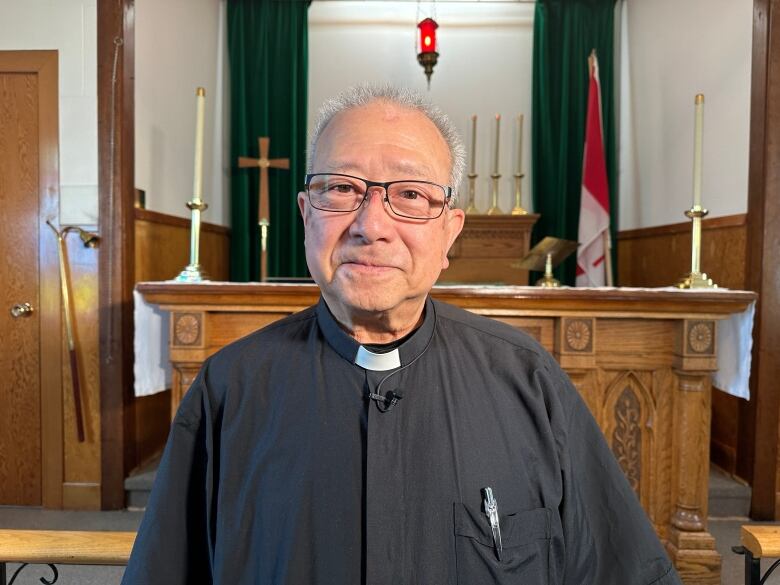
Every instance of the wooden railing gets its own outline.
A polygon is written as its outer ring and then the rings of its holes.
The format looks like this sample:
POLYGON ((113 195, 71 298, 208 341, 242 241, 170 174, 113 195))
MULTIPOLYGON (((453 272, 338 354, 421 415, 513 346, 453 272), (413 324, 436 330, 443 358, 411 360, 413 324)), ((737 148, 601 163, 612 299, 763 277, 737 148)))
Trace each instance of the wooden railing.
MULTIPOLYGON (((0 585, 8 584, 6 563, 38 564, 49 565, 63 564, 80 565, 107 565, 122 566, 126 565, 136 536, 136 532, 39 530, 0 530, 0 585)), ((13 583, 16 574, 11 577, 13 583)))

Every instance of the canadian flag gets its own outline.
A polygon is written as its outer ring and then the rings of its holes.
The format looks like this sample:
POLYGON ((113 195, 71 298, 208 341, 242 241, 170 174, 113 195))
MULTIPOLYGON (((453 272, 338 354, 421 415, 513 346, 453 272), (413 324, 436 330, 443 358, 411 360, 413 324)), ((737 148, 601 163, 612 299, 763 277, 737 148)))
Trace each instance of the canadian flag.
POLYGON ((577 253, 576 286, 593 287, 604 286, 608 281, 611 285, 611 276, 607 276, 609 263, 608 250, 610 215, 609 195, 603 138, 603 129, 601 115, 601 98, 597 59, 594 50, 589 58, 590 74, 583 162, 583 169, 578 237, 579 246, 577 253))

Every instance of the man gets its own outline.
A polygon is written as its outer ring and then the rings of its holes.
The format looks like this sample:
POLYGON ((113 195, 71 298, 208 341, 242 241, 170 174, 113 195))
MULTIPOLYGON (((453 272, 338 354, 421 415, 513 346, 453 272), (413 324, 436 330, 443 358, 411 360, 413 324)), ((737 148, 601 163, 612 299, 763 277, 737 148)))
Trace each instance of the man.
POLYGON ((389 88, 358 87, 325 104, 313 135, 305 191, 297 196, 304 223, 308 266, 323 295, 318 305, 269 326, 229 346, 208 360, 184 399, 175 420, 124 583, 411 585, 499 584, 666 585, 680 582, 585 404, 550 355, 523 332, 429 299, 428 295, 464 222, 463 212, 453 207, 453 187, 461 181, 464 153, 456 132, 443 114, 413 94, 389 88))

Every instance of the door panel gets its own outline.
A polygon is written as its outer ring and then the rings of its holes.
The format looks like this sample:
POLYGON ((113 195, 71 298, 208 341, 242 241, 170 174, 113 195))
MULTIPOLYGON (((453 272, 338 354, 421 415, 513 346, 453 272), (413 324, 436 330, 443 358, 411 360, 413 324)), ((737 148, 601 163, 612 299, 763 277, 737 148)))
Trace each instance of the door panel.
POLYGON ((0 505, 41 505, 41 445, 39 309, 38 235, 39 217, 39 179, 38 76, 34 73, 16 73, 0 72, 0 209, 4 210, 0 232, 0 380, 0 505), (15 305, 17 317, 11 314, 15 305), (32 309, 19 310, 20 305, 32 309))

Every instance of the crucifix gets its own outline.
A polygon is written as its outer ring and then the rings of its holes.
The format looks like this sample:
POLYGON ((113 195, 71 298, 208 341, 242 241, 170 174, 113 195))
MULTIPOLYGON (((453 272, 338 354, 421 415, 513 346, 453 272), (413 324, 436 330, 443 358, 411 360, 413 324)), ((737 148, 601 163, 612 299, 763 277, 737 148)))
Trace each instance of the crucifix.
POLYGON ((289 169, 289 158, 268 159, 270 141, 270 137, 258 137, 259 149, 259 158, 240 157, 238 162, 239 168, 260 168, 260 177, 258 199, 258 222, 261 232, 261 249, 260 279, 263 283, 267 278, 267 247, 268 231, 270 224, 270 214, 268 178, 268 168, 289 169))

